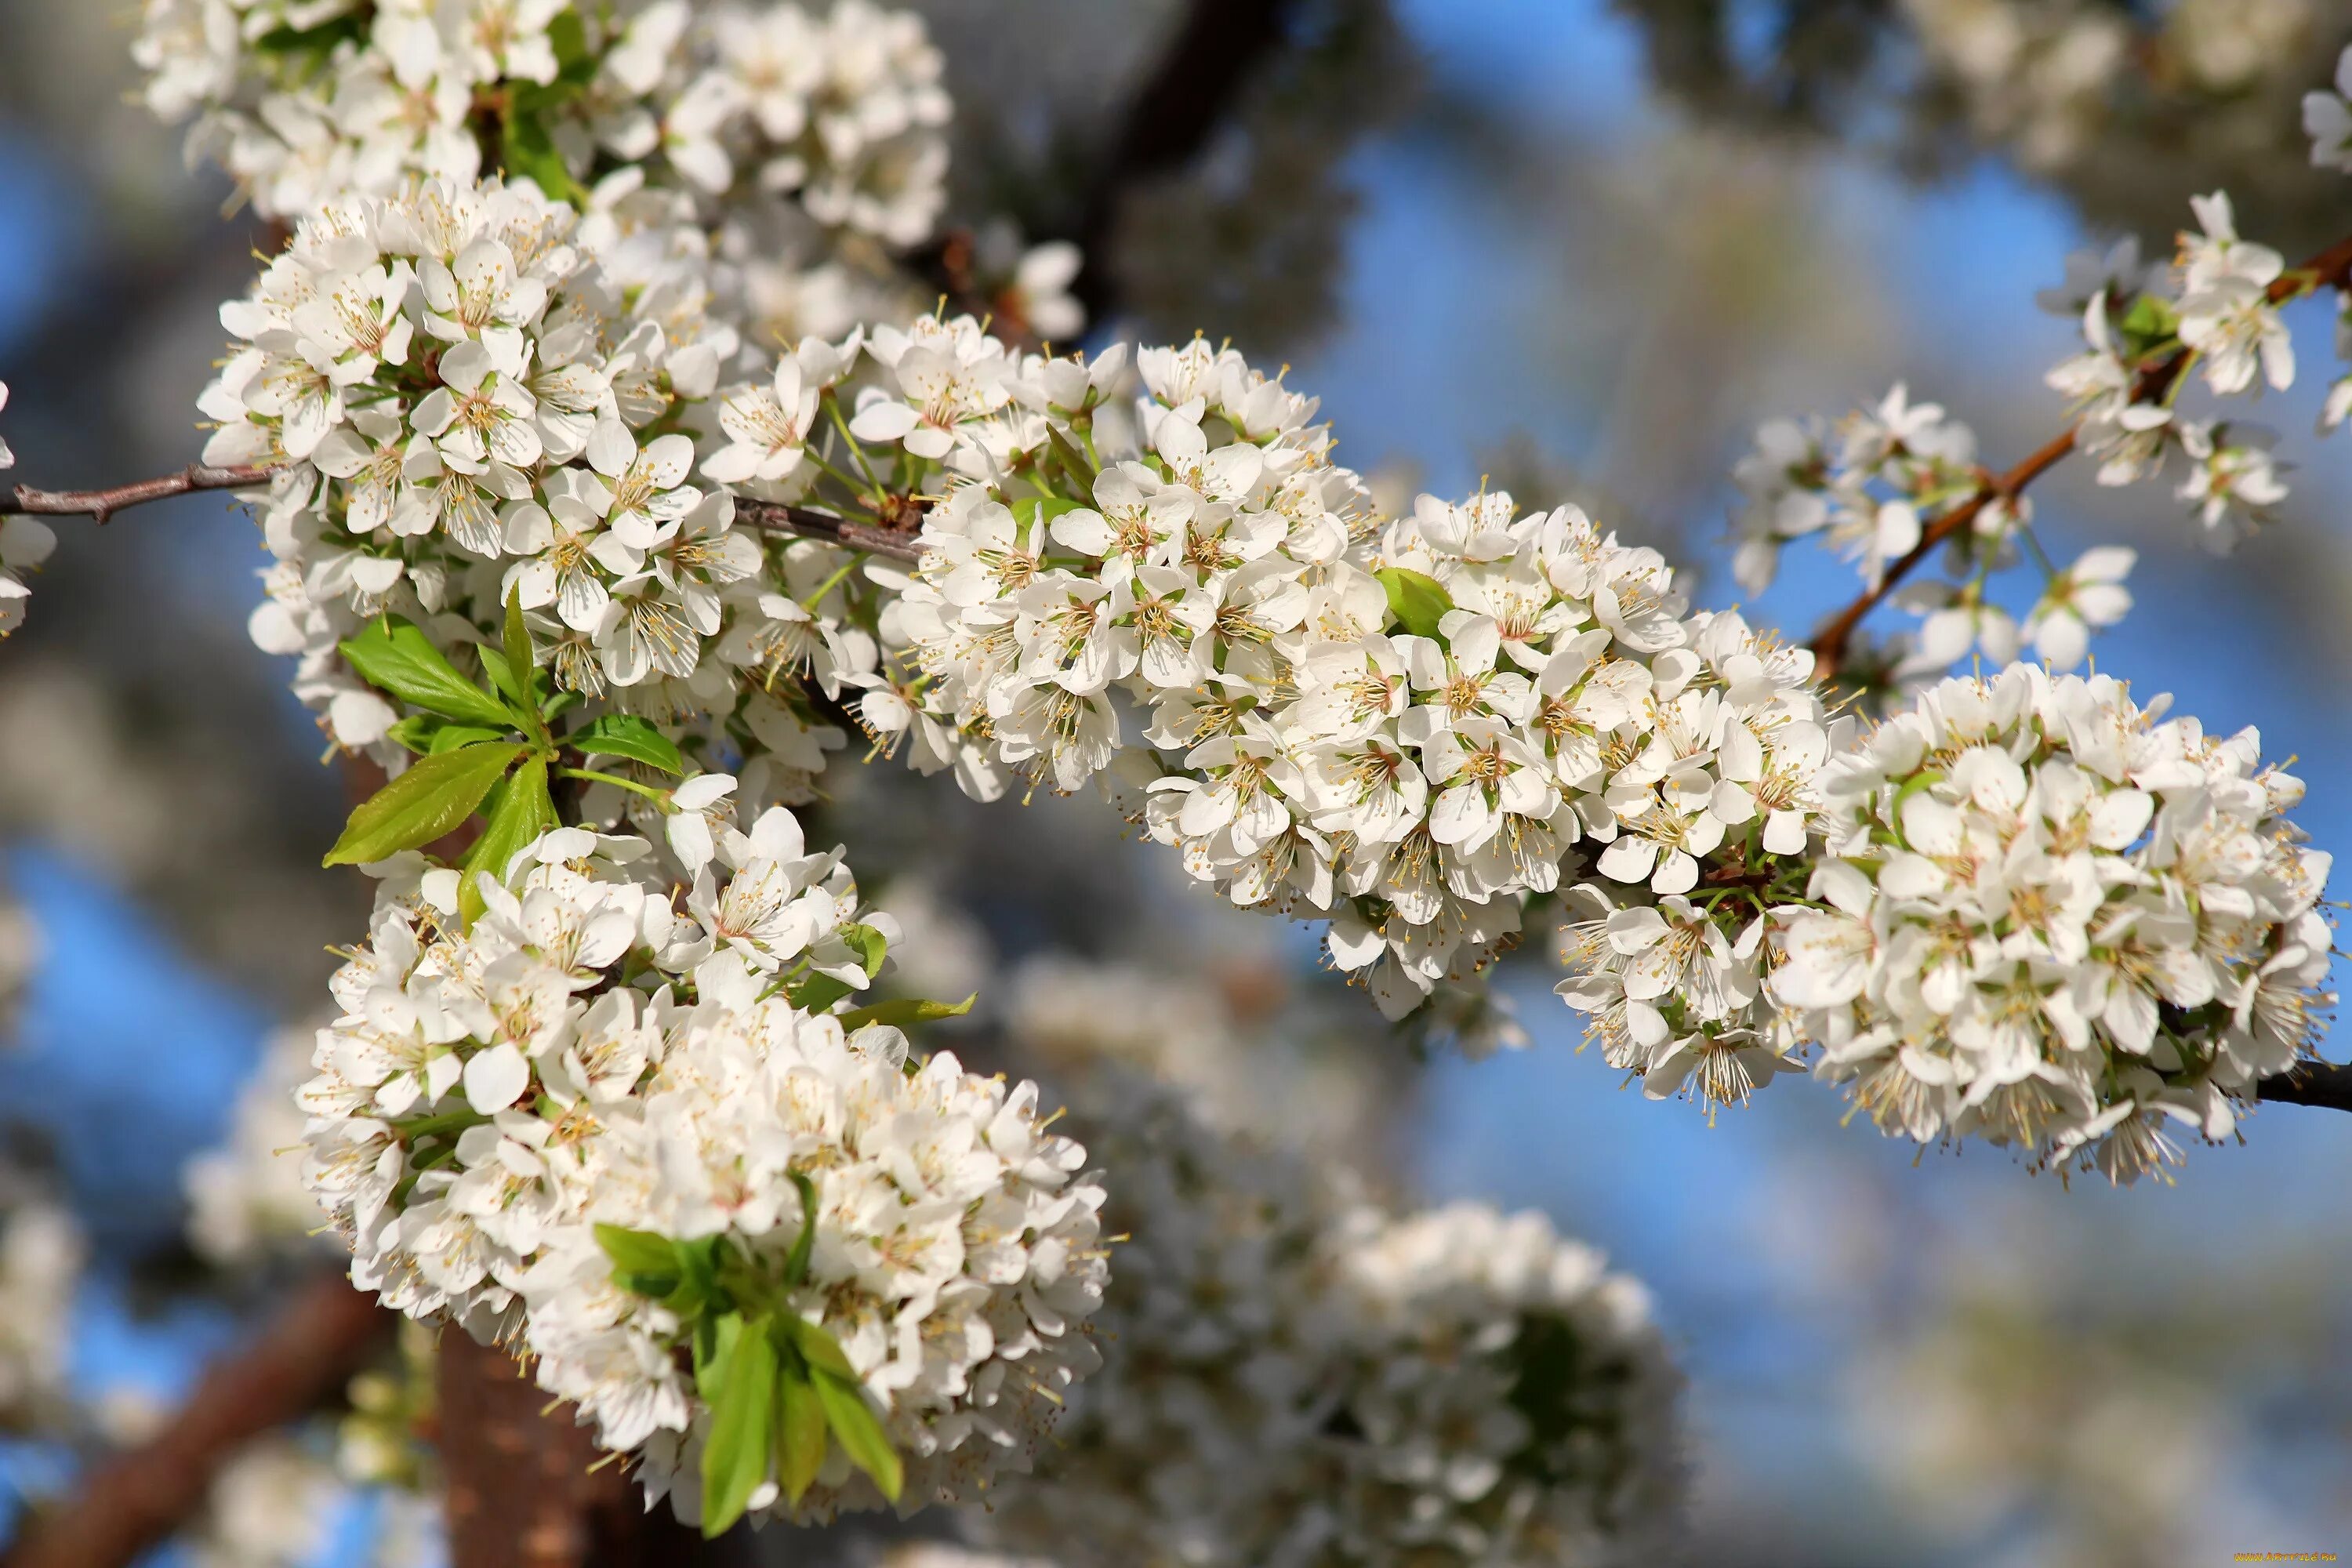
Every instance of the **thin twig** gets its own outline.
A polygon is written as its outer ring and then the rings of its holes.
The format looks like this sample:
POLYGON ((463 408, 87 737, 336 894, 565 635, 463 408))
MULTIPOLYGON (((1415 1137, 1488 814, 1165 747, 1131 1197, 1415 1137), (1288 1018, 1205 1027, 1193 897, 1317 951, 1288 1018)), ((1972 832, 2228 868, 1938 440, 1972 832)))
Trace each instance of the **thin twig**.
POLYGON ((2262 1100, 2291 1103, 2352 1112, 2352 1065, 2312 1061, 2302 1064, 2284 1074, 2261 1081, 2256 1089, 2262 1100))
MULTIPOLYGON (((210 467, 195 463, 175 474, 101 489, 73 490, 47 490, 19 485, 0 507, 0 515, 88 516, 102 525, 116 511, 144 503, 197 491, 254 489, 267 485, 278 469, 265 466, 210 467)), ((752 530, 823 541, 909 563, 919 561, 920 552, 912 535, 803 507, 739 498, 736 503, 736 521, 752 530)))
MULTIPOLYGON (((1972 496, 1936 521, 1911 550, 1889 565, 1876 585, 1866 589, 1818 629, 1811 642, 1818 675, 1825 680, 1836 674, 1854 629, 1869 613, 1886 599, 1904 578, 1941 544, 1971 524, 1985 507, 1997 500, 2011 502, 2030 485, 2075 448, 2078 425, 2071 426, 2011 469, 2000 474, 1985 473, 1972 496)), ((2324 287, 2345 287, 2352 268, 2352 237, 2347 237, 2273 280, 2265 292, 2269 302, 2275 305, 2324 287)), ((2185 349, 2146 369, 2134 390, 2134 402, 2142 404, 2166 395, 2189 362, 2185 349)))
POLYGON ((339 1395, 351 1377, 362 1369, 394 1320, 369 1295, 352 1289, 341 1269, 333 1268, 299 1287, 279 1313, 247 1347, 213 1363, 186 1402, 155 1436, 95 1468, 72 1496, 33 1513, 0 1563, 0 1568, 124 1568, 175 1531, 202 1507, 218 1473, 252 1440, 339 1395))
POLYGON ((192 464, 178 473, 104 489, 75 490, 46 490, 28 486, 16 486, 7 504, 0 505, 0 516, 14 514, 71 516, 88 516, 102 526, 116 510, 151 501, 199 491, 256 489, 266 485, 277 469, 255 465, 219 467, 192 464))

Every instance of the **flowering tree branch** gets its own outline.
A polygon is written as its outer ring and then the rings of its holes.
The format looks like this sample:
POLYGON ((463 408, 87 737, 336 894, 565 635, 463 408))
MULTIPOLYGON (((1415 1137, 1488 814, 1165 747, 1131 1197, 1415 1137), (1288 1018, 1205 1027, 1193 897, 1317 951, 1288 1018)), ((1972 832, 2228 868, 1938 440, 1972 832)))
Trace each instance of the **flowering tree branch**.
MULTIPOLYGON (((18 485, 0 506, 0 515, 87 516, 102 525, 117 511, 143 503, 201 491, 251 489, 266 485, 279 469, 264 465, 211 466, 193 464, 176 473, 101 489, 51 490, 18 485)), ((911 534, 799 506, 740 498, 736 502, 737 522, 756 531, 817 540, 913 563, 920 555, 911 534)))
MULTIPOLYGON (((1888 564, 1879 581, 1823 623, 1811 641, 1818 674, 1826 680, 1837 673, 1854 629, 1909 574, 1948 541, 1973 524, 1985 507, 1998 500, 2010 502, 2075 449, 2080 425, 2069 426, 2004 473, 1985 473, 1975 493, 1928 525, 1915 546, 1888 564)), ((2268 302, 2274 306, 2322 287, 2344 287, 2352 272, 2352 236, 2322 250, 2299 266, 2283 272, 2265 290, 2268 302)), ((2191 353, 2184 348, 2146 370, 2135 390, 2134 402, 2144 403, 2164 398, 2187 366, 2191 353)))
POLYGON ((215 1363, 184 1405, 158 1436, 96 1468, 74 1497, 34 1514, 1 1563, 6 1568, 123 1568, 167 1537, 202 1507, 217 1475, 248 1442, 335 1396, 362 1365, 394 1320, 370 1296, 353 1289, 341 1269, 331 1269, 296 1289, 287 1305, 246 1350, 215 1363))
POLYGON ((200 491, 251 489, 267 484, 275 469, 258 465, 215 466, 191 464, 177 473, 102 489, 68 490, 47 490, 22 485, 16 487, 0 509, 0 515, 88 516, 102 526, 115 511, 142 503, 200 491))

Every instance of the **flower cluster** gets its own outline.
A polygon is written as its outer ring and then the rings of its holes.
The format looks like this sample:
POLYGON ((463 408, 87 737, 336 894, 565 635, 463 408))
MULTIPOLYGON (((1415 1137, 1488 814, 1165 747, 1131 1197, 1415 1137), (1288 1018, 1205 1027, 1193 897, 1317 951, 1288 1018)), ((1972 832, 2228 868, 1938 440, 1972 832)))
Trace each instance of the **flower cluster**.
POLYGON ((2174 1157, 2166 1124, 2221 1139, 2260 1079, 2289 1070, 2314 1048, 2329 966, 2330 926, 2318 909, 2330 858, 2305 847, 2283 815, 2302 797, 2300 780, 2260 763, 2257 735, 2210 738, 2192 719, 2162 720, 2162 701, 2143 710, 2112 677, 2055 677, 2017 665, 1990 679, 1948 679, 1826 768, 1819 787, 1831 820, 1830 852, 1810 879, 1813 908, 1781 912, 1771 989, 1822 1045, 1822 1075, 1844 1083, 1885 1131, 1925 1141, 1975 1135, 2018 1148, 2038 1165, 2074 1161, 2124 1182, 2174 1157))
MULTIPOLYGON (((13 514, 0 518, 0 637, 5 637, 23 623, 30 591, 22 574, 44 563, 54 549, 55 538, 51 530, 33 517, 13 514)), ((0 438, 0 473, 15 466, 14 454, 5 440, 0 438)), ((5 383, 0 383, 0 411, 5 411, 9 395, 5 383)))
POLYGON ((236 350, 203 400, 217 428, 208 461, 283 463, 265 503, 265 535, 277 562, 251 630, 263 649, 300 657, 294 687, 337 742, 394 763, 404 756, 392 704, 356 678, 338 646, 370 617, 388 610, 421 624, 459 658, 498 638, 504 602, 517 595, 551 651, 555 688, 591 700, 616 689, 625 707, 718 737, 730 727, 763 735, 768 798, 801 798, 824 753, 817 725, 772 691, 776 616, 803 597, 839 553, 809 542, 769 542, 734 527, 732 497, 690 483, 696 443, 682 427, 739 353, 736 334, 706 316, 700 272, 690 253, 627 279, 601 265, 612 231, 525 186, 425 185, 394 200, 352 199, 303 224, 247 299, 224 310, 236 350))
POLYGON ((517 854, 509 887, 481 875, 482 915, 461 924, 457 874, 407 856, 383 867, 371 937, 334 979, 341 1016, 317 1037, 316 1077, 302 1088, 309 1186, 354 1250, 353 1280, 414 1317, 447 1317, 533 1353, 541 1386, 575 1403, 609 1448, 639 1456, 649 1489, 692 1521, 710 1504, 710 1398, 731 1381, 708 1363, 712 1339, 793 1334, 811 1374, 852 1403, 832 1417, 841 1440, 786 1500, 760 1463, 728 1506, 818 1516, 902 1493, 854 1434, 877 1430, 903 1459, 908 1500, 955 1498, 1029 1453, 1066 1386, 1094 1362, 1083 1328, 1106 1273, 1081 1148, 1042 1131, 1035 1089, 973 1077, 943 1054, 918 1066, 897 1028, 835 1015, 879 971, 892 930, 885 916, 864 913, 838 853, 808 855, 793 815, 776 806, 744 832, 727 821, 682 895, 647 842, 562 827, 517 854))
POLYGON ((2192 364, 2217 396, 2289 387, 2295 371, 2293 345, 2279 312, 2286 265, 2277 251, 2240 237, 2228 195, 2217 192, 2191 201, 2200 229, 2180 235, 2177 262, 2168 276, 2139 268, 2135 247, 2119 246, 2104 266, 2082 259, 2069 265, 2070 287, 2044 296, 2044 303, 2080 317, 2085 349, 2053 368, 2046 379, 2076 414, 2075 445, 2099 461, 2098 482, 2119 487, 2154 475, 2178 452, 2187 470, 2179 496, 2193 503, 2209 543, 2224 548, 2285 495, 2263 433, 2233 423, 2192 417, 2178 409, 2177 397, 2192 364))
POLYGON ((923 517, 921 563, 881 630, 888 665, 861 706, 866 722, 926 772, 952 767, 968 791, 988 797, 1013 775, 1066 792, 1093 781, 1234 904, 1331 921, 1329 952, 1396 1016, 1414 1009, 1439 982, 1480 967, 1519 930, 1526 898, 1553 890, 1589 851, 1601 877, 1669 896, 1691 891, 1707 865, 1797 854, 1806 844, 1805 780, 1828 748, 1807 654, 1773 646, 1732 615, 1688 616, 1662 557, 1603 535, 1574 507, 1523 517, 1500 492, 1453 505, 1424 497, 1407 518, 1376 519, 1357 476, 1331 463, 1315 403, 1202 342, 1135 356, 1147 394, 1127 407, 1112 395, 1124 358, 1115 350, 1089 362, 1011 355, 958 320, 877 338, 870 350, 892 374, 862 393, 851 432, 945 489, 923 517))
POLYGON ((688 193, 714 209, 723 201, 756 226, 788 217, 908 246, 927 238, 943 203, 949 103, 940 85, 941 61, 917 16, 845 0, 820 17, 790 4, 698 6, 683 0, 636 0, 599 7, 559 0, 487 0, 446 5, 422 0, 146 0, 142 34, 133 46, 151 110, 168 121, 195 116, 189 152, 218 160, 266 217, 299 219, 356 195, 392 195, 419 178, 470 183, 492 166, 534 180, 550 197, 585 197, 612 174, 688 193))
POLYGON ((1078 1393, 1057 1447, 1032 1479, 1007 1487, 982 1529, 999 1544, 1070 1563, 1195 1564, 1278 1562, 1328 1568, 1378 1562, 1611 1564, 1650 1561, 1671 1521, 1682 1482, 1673 1424, 1675 1384, 1638 1285, 1604 1273, 1598 1255, 1558 1237, 1542 1218, 1464 1205, 1397 1219, 1319 1192, 1292 1162, 1206 1131, 1179 1097, 1129 1082, 1099 1147, 1122 1177, 1108 1215, 1129 1236, 1101 1319, 1112 1346, 1103 1372, 1078 1393))
MULTIPOLYGON (((1733 572, 1742 589, 1760 594, 1776 575, 1780 551, 1791 540, 1821 533, 1853 563, 1866 585, 1875 588, 1889 564, 1920 544, 1926 523, 1975 492, 1975 434, 1937 404, 1911 402, 1906 387, 1897 384, 1874 406, 1854 411, 1831 431, 1816 420, 1775 419, 1759 428, 1756 447, 1735 466, 1734 476, 1745 500, 1733 572)), ((1979 530, 1998 533, 2009 520, 1980 516, 1979 530)))

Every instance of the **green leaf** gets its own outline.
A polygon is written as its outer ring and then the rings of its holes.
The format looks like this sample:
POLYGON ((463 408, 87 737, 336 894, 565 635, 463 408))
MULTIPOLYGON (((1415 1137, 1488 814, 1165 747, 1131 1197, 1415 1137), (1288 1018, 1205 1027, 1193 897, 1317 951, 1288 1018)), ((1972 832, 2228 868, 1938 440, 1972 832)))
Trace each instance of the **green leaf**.
POLYGON ((788 1501, 796 1506, 814 1479, 826 1451, 827 1422, 824 1408, 808 1374, 796 1366, 782 1372, 777 1393, 778 1430, 776 1439, 777 1476, 788 1501))
POLYGON ((796 1287, 805 1280, 814 1241, 819 1204, 816 1190, 811 1178, 801 1171, 792 1171, 790 1175, 800 1194, 803 1224, 787 1258, 784 1279, 787 1288, 796 1287))
POLYGON ((559 67, 557 83, 583 89, 593 81, 599 61, 589 47, 584 24, 576 8, 568 7, 550 21, 545 33, 559 67))
POLYGON ((461 921, 468 929, 486 905, 476 878, 482 871, 502 880, 515 853, 560 824, 549 788, 549 763, 542 754, 529 757, 504 784, 484 828, 462 862, 459 898, 461 921))
POLYGON ((1444 585, 1429 576, 1402 568, 1389 567, 1376 573, 1386 592, 1392 619, 1412 635, 1434 638, 1440 637, 1439 619, 1454 605, 1444 585))
POLYGON ((786 1313, 778 1321, 787 1338, 814 1371, 830 1374, 855 1384, 858 1381, 856 1373, 834 1336, 821 1326, 793 1313, 786 1313))
POLYGON ((324 866, 373 863, 405 849, 423 847, 463 824, 492 787, 528 749, 520 742, 478 744, 421 759, 352 813, 341 836, 323 859, 324 866))
POLYGON ((641 1274, 677 1274, 677 1250, 670 1239, 653 1232, 633 1230, 607 1224, 596 1224, 593 1232, 600 1247, 614 1264, 616 1275, 623 1272, 641 1274))
POLYGON ((775 1402, 779 1369, 777 1352, 763 1320, 746 1324, 730 1315, 737 1328, 721 1348, 716 1388, 704 1392, 711 1411, 709 1432, 703 1457, 702 1528, 705 1538, 715 1538, 735 1523, 768 1474, 778 1425, 775 1402))
POLYGON ((615 755, 679 775, 686 772, 686 762, 676 744, 647 721, 635 715, 607 713, 564 738, 564 743, 587 755, 615 755))
POLYGON ((433 732, 427 750, 428 754, 437 754, 486 742, 499 740, 510 732, 510 726, 496 729, 481 726, 443 722, 433 732))
POLYGON ((419 756, 426 753, 432 749, 432 742, 442 728, 442 721, 433 715, 413 714, 395 721, 386 731, 386 737, 419 756))
POLYGON ((1017 499, 1012 503, 1011 510, 1024 531, 1034 524, 1047 524, 1063 514, 1081 509, 1084 503, 1058 497, 1029 496, 1017 499))
POLYGON ((531 689, 536 663, 534 648, 520 602, 519 588, 509 592, 502 628, 502 658, 494 668, 486 660, 486 668, 517 715, 535 720, 539 714, 531 689))
POLYGON ((1083 491, 1091 495, 1097 478, 1097 470, 1080 448, 1073 443, 1059 426, 1049 422, 1048 427, 1051 447, 1056 460, 1076 485, 1083 491))
POLYGON ((820 1369, 814 1373, 814 1384, 829 1426, 849 1459, 873 1479, 887 1499, 896 1503, 903 1488, 903 1467, 882 1426, 865 1400, 858 1383, 820 1369))
POLYGON ((866 976, 870 980, 877 974, 887 955, 887 938, 878 929, 863 923, 852 922, 839 928, 839 934, 859 952, 866 976))
POLYGON ((583 208, 590 195, 569 170, 546 127, 535 112, 515 107, 504 116, 500 163, 507 175, 530 178, 548 197, 583 208))
POLYGON ((884 1025, 896 1026, 970 1014, 976 1001, 975 992, 960 1003, 952 1005, 928 999, 896 999, 852 1010, 840 1016, 844 1028, 852 1031, 868 1025, 884 1025))
POLYGON ((402 617, 386 616, 373 620, 356 636, 341 643, 341 651, 361 677, 406 704, 467 723, 497 727, 501 734, 516 726, 502 702, 463 678, 418 627, 402 617))
POLYGON ((783 987, 783 993, 793 1006, 810 1014, 823 1014, 842 999, 853 994, 854 988, 831 975, 813 973, 783 987))

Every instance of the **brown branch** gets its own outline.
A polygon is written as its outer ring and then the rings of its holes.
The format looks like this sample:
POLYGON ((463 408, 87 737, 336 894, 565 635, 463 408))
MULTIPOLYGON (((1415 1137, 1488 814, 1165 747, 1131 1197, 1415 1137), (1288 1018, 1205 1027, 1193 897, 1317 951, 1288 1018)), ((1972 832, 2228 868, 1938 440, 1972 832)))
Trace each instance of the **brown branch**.
POLYGON ((0 504, 0 514, 88 516, 102 526, 116 510, 151 501, 199 491, 254 489, 267 484, 276 469, 263 466, 212 467, 193 463, 177 473, 105 489, 77 490, 47 490, 21 485, 15 489, 5 504, 0 504))
MULTIPOLYGON (((248 489, 266 485, 278 468, 255 465, 220 468, 194 464, 175 474, 102 489, 78 490, 47 490, 19 485, 0 507, 0 515, 88 516, 102 525, 116 511, 147 502, 198 491, 248 489)), ((802 507, 738 497, 736 504, 737 520, 753 531, 809 538, 913 563, 921 554, 912 535, 802 507)))
POLYGON ((167 1537, 201 1509, 217 1475, 248 1442, 337 1396, 371 1355, 392 1320, 337 1268, 301 1284, 279 1313, 247 1348, 213 1363, 184 1405, 155 1437, 96 1467, 72 1497, 32 1514, 19 1538, 0 1560, 0 1568, 123 1568, 167 1537))
MULTIPOLYGON (((1915 547, 1889 565, 1879 581, 1821 626, 1811 642, 1818 676, 1824 680, 1835 676, 1858 623, 1891 595, 1903 579, 1940 545, 1970 525, 1986 506, 1996 500, 2014 500, 2025 489, 2074 449, 2079 425, 2067 427, 2013 468, 1999 475, 1985 473, 1973 495, 1928 526, 1915 547)), ((2265 293, 2274 306, 2326 286, 2345 287, 2352 271, 2352 237, 2347 237, 2273 280, 2265 293)), ((2183 349, 2143 371, 2134 390, 2134 403, 2145 403, 2165 396, 2189 363, 2189 353, 2183 349)))
POLYGON ((1285 38, 1297 0, 1193 0, 1151 74, 1129 105, 1109 157, 1094 175, 1071 238, 1080 246, 1085 262, 1074 287, 1092 322, 1105 321, 1117 309, 1117 281, 1110 273, 1107 248, 1114 237, 1121 201, 1131 184, 1181 169, 1205 149, 1218 126, 1237 104, 1255 69, 1285 38))
POLYGON ((802 507, 738 497, 735 503, 737 523, 757 531, 786 534, 831 543, 912 563, 919 560, 921 552, 912 533, 885 528, 802 507))
POLYGON ((2284 1074, 2258 1083, 2257 1095, 2262 1100, 2297 1104, 2352 1112, 2352 1066, 2309 1060, 2284 1074))

